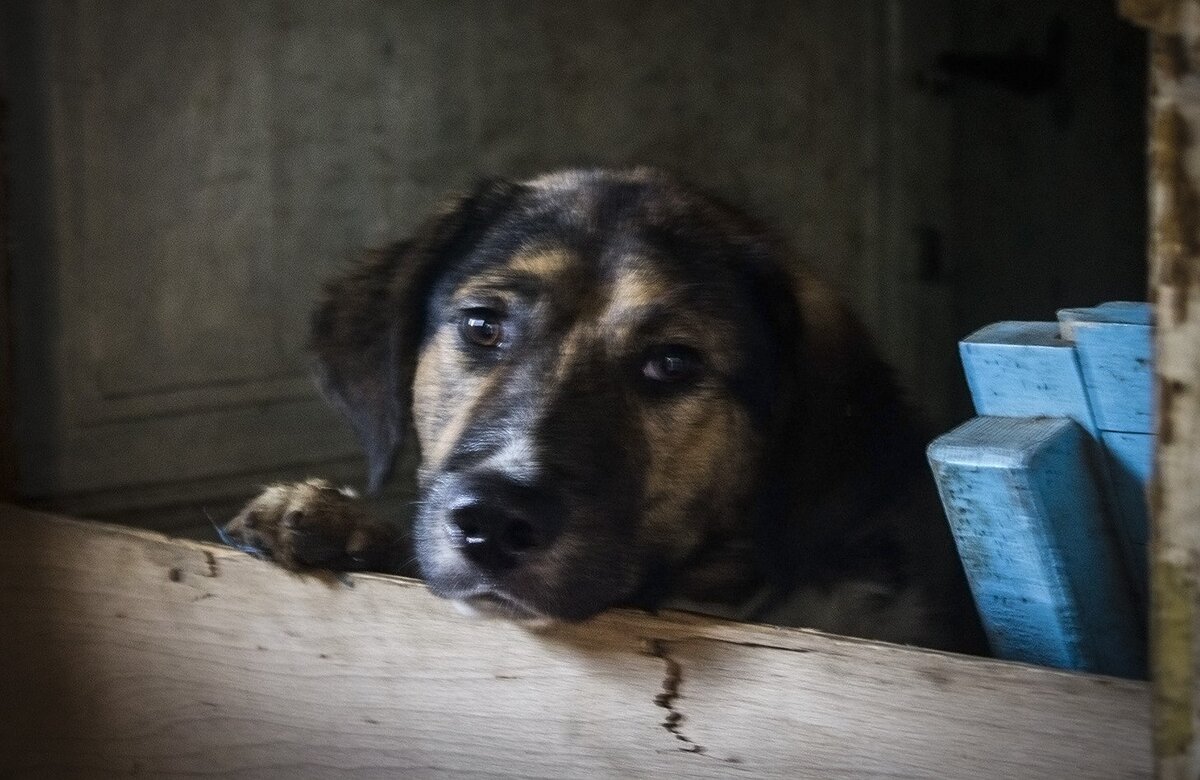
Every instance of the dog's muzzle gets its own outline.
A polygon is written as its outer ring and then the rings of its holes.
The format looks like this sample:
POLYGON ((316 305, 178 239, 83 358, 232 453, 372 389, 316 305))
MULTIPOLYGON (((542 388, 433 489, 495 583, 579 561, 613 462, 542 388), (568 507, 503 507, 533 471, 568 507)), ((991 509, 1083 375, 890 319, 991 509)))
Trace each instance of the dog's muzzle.
POLYGON ((426 495, 416 529, 416 553, 426 582, 436 594, 462 603, 473 612, 527 619, 543 617, 548 576, 552 576, 554 553, 564 527, 564 511, 561 501, 540 487, 522 483, 496 470, 474 470, 442 474, 426 495))

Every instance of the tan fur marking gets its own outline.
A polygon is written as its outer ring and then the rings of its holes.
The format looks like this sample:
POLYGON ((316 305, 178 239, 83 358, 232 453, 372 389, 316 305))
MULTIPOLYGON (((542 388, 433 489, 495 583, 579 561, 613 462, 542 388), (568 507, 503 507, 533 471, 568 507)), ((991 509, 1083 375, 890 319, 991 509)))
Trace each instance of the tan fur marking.
POLYGON ((574 370, 580 356, 599 348, 601 344, 595 336, 595 329, 593 325, 585 322, 576 324, 565 334, 556 347, 556 356, 551 365, 548 374, 552 381, 547 384, 545 393, 547 397, 553 397, 561 385, 567 381, 574 370))
POLYGON ((414 417, 422 452, 422 469, 439 469, 449 455, 480 407, 489 401, 501 380, 501 375, 494 372, 473 382, 468 381, 469 374, 460 364, 462 358, 450 342, 457 337, 451 329, 443 329, 427 347, 419 359, 414 381, 413 398, 414 409, 420 410, 414 417), (449 392, 445 386, 453 382, 454 390, 449 392))
POLYGON ((667 300, 671 293, 672 287, 668 280, 659 274, 645 269, 625 269, 616 276, 610 296, 610 312, 618 316, 623 312, 633 309, 642 308, 667 300))
POLYGON ((646 473, 646 493, 651 510, 645 520, 645 533, 648 541, 672 539, 670 552, 683 557, 708 530, 700 518, 689 517, 689 512, 699 503, 707 504, 716 518, 735 523, 740 516, 739 507, 749 490, 754 436, 744 413, 728 399, 698 395, 675 402, 669 410, 655 409, 644 416, 650 450, 646 473), (702 488, 715 485, 724 486, 717 495, 701 495, 702 488))
POLYGON ((621 271, 613 282, 607 309, 599 318, 600 326, 620 343, 632 336, 628 329, 639 325, 648 308, 668 306, 672 311, 670 318, 663 322, 655 336, 658 341, 682 343, 700 350, 712 368, 722 372, 730 370, 736 358, 728 329, 714 326, 711 320, 684 307, 674 306, 679 290, 678 283, 648 268, 628 268, 621 271))
POLYGON ((511 257, 505 266, 511 271, 543 278, 551 277, 561 273, 573 263, 573 256, 566 251, 554 249, 549 250, 543 249, 539 250, 518 252, 511 257))

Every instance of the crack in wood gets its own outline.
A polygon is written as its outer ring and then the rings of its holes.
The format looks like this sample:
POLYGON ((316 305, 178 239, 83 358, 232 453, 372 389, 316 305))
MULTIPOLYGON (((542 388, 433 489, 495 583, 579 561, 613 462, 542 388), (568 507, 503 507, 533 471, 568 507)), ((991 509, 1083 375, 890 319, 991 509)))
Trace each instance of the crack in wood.
POLYGON ((208 569, 208 574, 206 575, 214 579, 219 574, 217 561, 214 555, 211 551, 203 550, 208 569))
POLYGON ((663 661, 666 669, 661 692, 654 697, 654 704, 668 712, 661 724, 668 732, 685 745, 679 748, 681 751, 702 754, 706 754, 706 748, 690 739, 682 731, 681 726, 685 716, 676 708, 675 703, 679 697, 682 683, 682 665, 668 654, 666 641, 655 639, 647 640, 648 654, 663 661))
MULTIPOLYGON (((721 757, 711 754, 706 747, 696 742, 682 732, 681 725, 686 718, 676 706, 676 701, 680 698, 683 679, 682 665, 668 653, 668 643, 664 640, 643 638, 647 654, 661 660, 665 666, 665 674, 661 691, 654 697, 654 704, 668 712, 661 724, 674 738, 684 744, 677 749, 682 752, 700 755, 732 765, 739 765, 743 763, 741 759, 733 756, 721 757)), ((730 644, 742 644, 737 641, 730 644)))

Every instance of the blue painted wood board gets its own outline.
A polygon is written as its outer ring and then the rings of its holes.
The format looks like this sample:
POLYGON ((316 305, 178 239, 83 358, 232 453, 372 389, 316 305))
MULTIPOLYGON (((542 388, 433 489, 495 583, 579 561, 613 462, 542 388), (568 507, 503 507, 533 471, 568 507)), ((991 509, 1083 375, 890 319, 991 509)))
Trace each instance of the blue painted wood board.
POLYGON ((1154 433, 1152 352, 1153 348, 1153 328, 1148 325, 1080 321, 1073 324, 1073 331, 1086 386, 1098 427, 1102 430, 1148 434, 1154 433))
POLYGON ((1103 303, 1093 307, 1069 308, 1058 310, 1057 317, 1063 328, 1063 336, 1071 341, 1074 337, 1070 330, 1076 322, 1096 322, 1119 323, 1148 326, 1153 324, 1153 310, 1149 303, 1117 301, 1103 303))
POLYGON ((984 416, 1019 417, 1069 417, 1095 436, 1097 428, 1087 395, 1081 369, 1074 345, 1060 337, 1058 324, 1051 322, 1000 322, 980 329, 960 342, 960 352, 968 384, 977 414, 984 416))
POLYGON ((1063 338, 1076 344, 1098 427, 1103 430, 1143 433, 1153 433, 1152 387, 1153 313, 1151 306, 1143 302, 1108 302, 1095 307, 1062 309, 1057 313, 1063 338))
POLYGON ((978 417, 936 440, 929 448, 929 457, 968 577, 994 651, 1002 658, 1132 677, 1145 676, 1144 634, 1120 555, 1087 452, 1087 435, 1078 424, 1067 418, 1008 418, 978 417))
POLYGON ((1147 547, 1149 538, 1147 489, 1153 464, 1154 435, 1117 432, 1103 432, 1102 437, 1108 462, 1108 473, 1111 479, 1125 535, 1127 563, 1144 602, 1148 571, 1147 547))

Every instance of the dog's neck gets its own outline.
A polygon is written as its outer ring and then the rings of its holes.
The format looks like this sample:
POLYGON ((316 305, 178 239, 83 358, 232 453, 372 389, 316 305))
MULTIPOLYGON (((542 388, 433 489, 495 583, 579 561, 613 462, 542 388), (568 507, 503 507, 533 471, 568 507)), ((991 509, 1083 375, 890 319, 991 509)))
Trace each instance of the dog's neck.
MULTIPOLYGON (((775 461, 755 493, 756 503, 745 510, 754 515, 754 522, 736 526, 742 535, 725 534, 710 539, 670 573, 670 585, 661 591, 672 595, 672 605, 739 619, 763 619, 804 591, 831 594, 853 581, 870 590, 903 590, 910 578, 906 547, 895 537, 897 512, 933 497, 931 480, 923 468, 923 440, 920 424, 888 388, 881 393, 887 403, 850 408, 846 420, 824 427, 811 424, 786 447, 769 454, 775 461)), ((934 516, 938 509, 932 505, 920 511, 934 516)))

